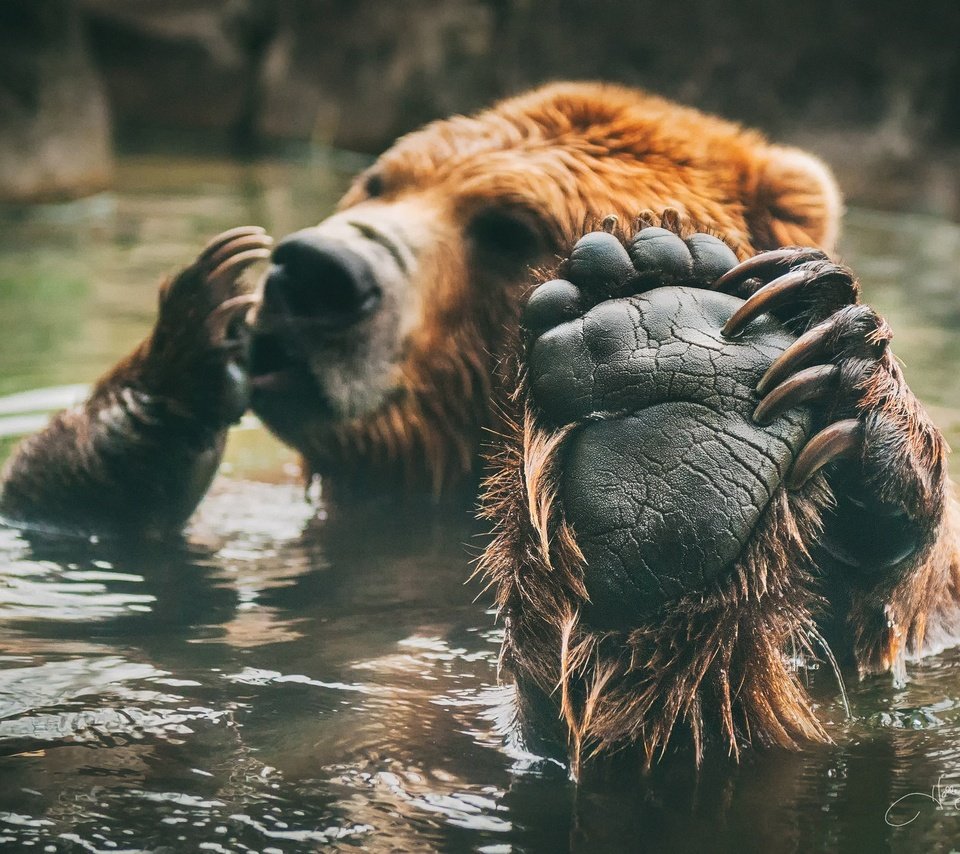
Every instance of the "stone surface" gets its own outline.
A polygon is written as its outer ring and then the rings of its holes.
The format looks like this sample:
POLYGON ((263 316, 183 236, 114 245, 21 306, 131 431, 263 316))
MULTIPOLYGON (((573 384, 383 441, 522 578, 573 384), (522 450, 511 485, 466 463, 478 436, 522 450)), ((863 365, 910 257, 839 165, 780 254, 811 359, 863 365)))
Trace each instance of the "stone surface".
POLYGON ((107 106, 100 80, 84 43, 80 14, 75 4, 66 0, 5 0, 0 6, 0 202, 14 202, 54 200, 86 195, 109 185, 111 169, 110 127, 107 106))
POLYGON ((143 131, 191 129, 213 134, 212 140, 244 140, 251 135, 259 107, 257 100, 259 67, 266 44, 273 39, 277 14, 275 4, 248 0, 213 2, 206 0, 151 0, 145 3, 128 0, 78 0, 85 17, 94 58, 103 75, 116 121, 121 130, 143 131))
POLYGON ((824 0, 787 5, 769 0, 735 6, 699 0, 686 4, 595 2, 591 0, 289 0, 279 4, 265 0, 150 0, 79 0, 89 21, 98 64, 103 69, 120 123, 213 127, 263 138, 312 139, 361 150, 380 150, 397 135, 435 117, 474 108, 537 83, 556 78, 603 78, 638 85, 781 134, 797 127, 871 128, 890 150, 901 151, 931 137, 960 135, 960 5, 952 0, 933 0, 913 6, 881 0, 867 6, 824 0))
MULTIPOLYGON (((914 172, 932 145, 953 145, 960 137, 960 8, 956 0, 930 0, 913 6, 892 0, 863 5, 824 0, 789 5, 768 0, 733 6, 700 0, 685 4, 575 0, 50 0, 5 0, 0 6, 0 193, 5 198, 57 197, 96 189, 107 180, 109 164, 106 96, 120 139, 156 147, 191 131, 202 141, 248 150, 277 141, 309 141, 369 152, 380 151, 399 135, 431 119, 476 108, 536 84, 556 78, 599 78, 637 85, 744 122, 827 156, 853 139, 862 139, 849 186, 870 188, 884 172, 914 172)), ((947 170, 948 195, 937 189, 922 209, 953 215, 959 208, 953 170, 947 170)), ((940 187, 942 175, 936 170, 921 181, 940 187)))

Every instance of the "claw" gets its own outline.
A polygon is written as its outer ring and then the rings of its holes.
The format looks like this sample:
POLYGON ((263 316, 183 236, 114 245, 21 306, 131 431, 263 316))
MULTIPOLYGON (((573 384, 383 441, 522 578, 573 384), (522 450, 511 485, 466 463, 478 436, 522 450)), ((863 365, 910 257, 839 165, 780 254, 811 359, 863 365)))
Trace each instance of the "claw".
POLYGON ((261 248, 268 249, 273 246, 273 238, 263 233, 238 236, 222 244, 215 250, 204 255, 204 261, 209 269, 216 269, 224 260, 245 250, 261 248))
POLYGON ((221 233, 210 240, 201 251, 198 258, 199 261, 203 261, 225 244, 239 237, 258 235, 266 235, 265 229, 259 226, 240 226, 221 233))
POLYGON ((683 224, 680 212, 676 209, 672 208, 665 208, 661 215, 661 223, 662 227, 678 235, 679 236, 683 224))
POLYGON ((836 318, 834 317, 808 330, 789 346, 770 366, 756 387, 757 393, 763 396, 792 373, 809 364, 815 359, 826 354, 828 341, 836 328, 836 318))
POLYGON ((269 259, 271 252, 266 248, 256 248, 243 251, 229 257, 218 265, 206 278, 212 287, 216 288, 236 280, 245 269, 258 261, 269 259))
POLYGON ((806 262, 812 260, 821 260, 827 257, 822 251, 812 248, 806 249, 784 248, 765 252, 750 258, 731 269, 720 277, 710 286, 711 290, 728 292, 731 287, 737 285, 750 278, 762 277, 766 274, 789 264, 806 262))
POLYGON ((251 293, 239 295, 227 300, 221 304, 208 315, 205 322, 209 334, 212 341, 219 342, 226 338, 230 326, 239 316, 247 314, 251 307, 259 303, 261 298, 256 294, 251 293))
POLYGON ((835 388, 840 374, 840 367, 832 365, 818 365, 799 372, 777 386, 762 400, 753 413, 753 420, 760 425, 767 424, 783 412, 805 402, 824 396, 835 388))
POLYGON ((660 224, 660 219, 651 209, 645 209, 638 214, 635 225, 637 232, 645 228, 660 224))
POLYGON ((795 292, 801 289, 816 278, 816 273, 809 270, 797 270, 786 273, 763 286, 744 303, 727 322, 720 333, 727 338, 734 338, 740 335, 745 327, 758 316, 773 309, 794 296, 795 292))
POLYGON ((858 419, 847 419, 835 423, 822 430, 812 438, 797 457, 786 483, 787 488, 793 490, 800 488, 825 464, 839 458, 853 455, 861 448, 863 437, 863 427, 858 419))

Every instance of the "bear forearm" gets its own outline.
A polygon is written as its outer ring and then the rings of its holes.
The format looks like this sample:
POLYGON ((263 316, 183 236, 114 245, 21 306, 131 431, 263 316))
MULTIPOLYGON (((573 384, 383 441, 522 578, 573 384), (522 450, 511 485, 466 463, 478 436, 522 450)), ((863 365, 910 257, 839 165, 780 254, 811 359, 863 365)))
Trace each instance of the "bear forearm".
POLYGON ((149 337, 98 382, 85 404, 56 415, 44 430, 24 441, 9 461, 0 480, 0 517, 12 523, 87 534, 158 534, 181 528, 205 493, 220 463, 228 427, 240 419, 249 404, 249 380, 246 368, 246 345, 239 321, 255 299, 244 292, 240 279, 245 270, 269 256, 270 239, 259 226, 234 229, 211 240, 193 263, 161 285, 158 318, 149 337))
POLYGON ((157 534, 181 528, 207 489, 222 455, 226 430, 205 424, 179 410, 176 404, 133 385, 102 383, 85 404, 57 415, 43 431, 25 440, 16 450, 4 470, 0 486, 0 516, 11 523, 85 534, 157 534))

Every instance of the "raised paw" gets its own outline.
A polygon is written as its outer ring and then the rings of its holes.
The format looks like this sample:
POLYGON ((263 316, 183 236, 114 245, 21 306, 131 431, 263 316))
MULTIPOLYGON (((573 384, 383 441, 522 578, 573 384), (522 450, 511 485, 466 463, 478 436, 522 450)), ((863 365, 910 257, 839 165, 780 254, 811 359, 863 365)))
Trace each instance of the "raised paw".
POLYGON ((573 768, 591 757, 638 746, 647 767, 685 734, 698 759, 707 732, 725 741, 733 754, 750 738, 790 746, 823 733, 783 653, 788 647, 807 649, 813 566, 808 545, 817 532, 824 491, 819 477, 801 496, 790 493, 783 484, 811 432, 811 413, 796 405, 759 424, 753 415, 762 401, 755 388, 767 370, 797 338, 769 313, 754 319, 743 336, 727 337, 721 332, 745 301, 708 286, 737 262, 719 241, 679 236, 669 221, 663 230, 648 224, 620 247, 630 260, 630 273, 612 241, 593 236, 593 262, 559 266, 560 276, 533 291, 523 316, 525 327, 518 392, 508 399, 507 450, 495 459, 484 500, 484 513, 496 523, 496 536, 485 551, 481 566, 496 585, 505 625, 503 664, 518 684, 518 717, 527 730, 543 730, 560 716, 573 768))
POLYGON ((148 344, 142 380, 149 392, 186 416, 203 420, 215 428, 235 422, 247 410, 250 393, 246 364, 248 352, 245 318, 258 298, 244 287, 243 276, 250 267, 268 259, 273 241, 260 226, 243 226, 221 233, 206 245, 193 263, 161 287, 158 319, 148 344))
MULTIPOLYGON (((550 280, 532 293, 523 317, 528 330, 527 387, 537 420, 548 430, 567 432, 557 493, 584 559, 584 580, 589 601, 584 617, 597 628, 625 628, 689 592, 705 591, 736 563, 809 436, 810 416, 803 407, 794 406, 760 423, 753 417, 760 400, 755 388, 766 371, 795 342, 795 337, 770 315, 755 319, 748 335, 731 339, 721 332, 744 304, 740 298, 694 286, 662 286, 595 303, 593 297, 603 287, 638 289, 656 280, 626 273, 624 247, 611 235, 597 233, 582 241, 566 268, 579 284, 566 279, 550 280)), ((690 240, 654 233, 630 245, 643 247, 644 269, 689 280, 690 270, 676 260, 689 256, 690 240)), ((722 265, 711 258, 712 272, 722 265)))
POLYGON ((808 639, 827 637, 841 659, 853 655, 862 670, 890 669, 906 649, 920 649, 930 612, 949 579, 955 539, 944 520, 944 442, 912 395, 889 348, 890 330, 873 310, 859 303, 855 278, 816 250, 782 249, 738 263, 726 259, 698 266, 689 238, 671 222, 658 229, 648 223, 628 242, 609 234, 584 237, 577 257, 559 265, 559 276, 534 290, 525 309, 518 391, 507 400, 506 451, 495 459, 483 506, 497 533, 482 557, 505 617, 504 666, 517 680, 520 719, 541 729, 560 716, 574 769, 585 758, 639 746, 647 766, 686 734, 697 758, 710 730, 735 754, 745 742, 789 746, 826 737, 807 694, 789 664, 798 649, 815 658, 808 639))

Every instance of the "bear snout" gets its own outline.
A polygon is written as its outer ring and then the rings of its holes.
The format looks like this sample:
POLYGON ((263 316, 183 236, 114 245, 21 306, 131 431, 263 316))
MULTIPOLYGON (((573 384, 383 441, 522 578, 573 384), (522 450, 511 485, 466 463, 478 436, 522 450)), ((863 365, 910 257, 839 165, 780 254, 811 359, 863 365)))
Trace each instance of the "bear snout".
POLYGON ((382 300, 382 290, 373 267, 369 261, 343 243, 324 235, 319 229, 307 228, 289 235, 275 247, 271 260, 271 266, 264 287, 264 315, 282 316, 286 320, 295 322, 321 334, 333 334, 346 331, 378 310, 382 300))

